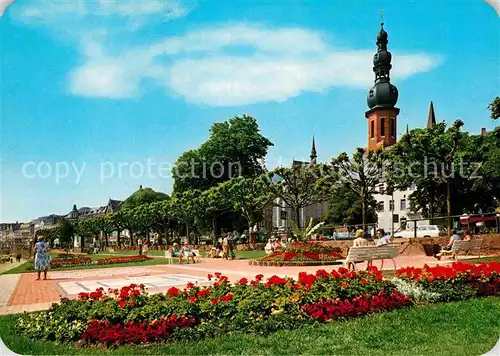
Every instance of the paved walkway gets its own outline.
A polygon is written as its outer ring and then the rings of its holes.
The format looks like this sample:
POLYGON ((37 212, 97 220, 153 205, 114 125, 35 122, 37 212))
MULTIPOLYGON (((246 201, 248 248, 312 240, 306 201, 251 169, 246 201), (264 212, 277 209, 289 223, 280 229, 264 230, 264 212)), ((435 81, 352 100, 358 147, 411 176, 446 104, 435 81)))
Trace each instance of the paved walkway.
MULTIPOLYGON (((266 279, 274 274, 282 277, 287 276, 296 278, 300 272, 305 271, 311 273, 323 268, 329 271, 340 266, 282 267, 272 267, 250 266, 247 260, 222 260, 202 259, 200 263, 184 265, 175 264, 167 265, 155 265, 140 267, 117 267, 101 269, 49 272, 49 281, 35 281, 36 273, 27 273, 19 275, 6 275, 0 276, 0 314, 12 314, 30 311, 48 309, 52 303, 59 301, 61 297, 75 298, 78 293, 92 291, 100 287, 106 288, 119 288, 133 283, 138 284, 144 283, 151 293, 164 292, 172 286, 184 287, 188 282, 203 284, 208 283, 207 274, 213 274, 219 272, 228 277, 230 281, 236 281, 243 277, 253 278, 258 274, 263 274, 266 279)), ((421 267, 425 264, 432 265, 448 263, 452 261, 438 261, 432 257, 422 256, 399 256, 395 259, 398 268, 409 266, 421 267)), ((393 269, 392 263, 384 263, 384 270, 393 269)), ((362 262, 358 267, 362 269, 367 266, 362 262)), ((376 261, 374 265, 380 268, 380 261, 376 261)))

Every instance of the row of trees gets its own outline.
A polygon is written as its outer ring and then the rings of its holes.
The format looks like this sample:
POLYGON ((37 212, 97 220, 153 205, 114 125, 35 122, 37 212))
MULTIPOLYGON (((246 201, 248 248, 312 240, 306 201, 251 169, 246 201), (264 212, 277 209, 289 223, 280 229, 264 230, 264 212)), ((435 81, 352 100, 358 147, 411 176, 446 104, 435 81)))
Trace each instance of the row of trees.
MULTIPOLYGON (((276 198, 283 200, 293 211, 293 217, 298 226, 302 226, 300 210, 314 203, 329 201, 329 212, 323 219, 332 224, 365 224, 376 221, 376 202, 373 194, 390 194, 396 189, 407 189, 411 184, 416 187, 410 197, 411 209, 422 213, 424 217, 447 216, 478 210, 486 211, 497 208, 500 197, 500 127, 485 135, 471 135, 463 130, 463 121, 457 121, 448 127, 444 121, 428 128, 416 129, 402 136, 398 143, 389 149, 369 152, 359 147, 351 156, 344 152, 326 164, 305 164, 278 168, 270 172, 265 169, 264 160, 272 141, 261 135, 256 119, 246 115, 212 125, 209 139, 196 150, 187 151, 179 157, 174 174, 174 189, 172 197, 148 188, 140 189, 124 202, 119 212, 74 223, 65 222, 56 233, 65 235, 77 234, 83 237, 102 235, 106 244, 110 233, 118 230, 118 243, 121 244, 120 232, 127 229, 133 245, 135 234, 148 238, 153 231, 168 243, 176 230, 189 237, 191 232, 210 233, 215 237, 222 228, 252 227, 264 218, 264 210, 272 205, 276 198)), ((498 117, 498 98, 489 105, 493 118, 498 117)), ((250 234, 251 243, 254 237, 250 234)))

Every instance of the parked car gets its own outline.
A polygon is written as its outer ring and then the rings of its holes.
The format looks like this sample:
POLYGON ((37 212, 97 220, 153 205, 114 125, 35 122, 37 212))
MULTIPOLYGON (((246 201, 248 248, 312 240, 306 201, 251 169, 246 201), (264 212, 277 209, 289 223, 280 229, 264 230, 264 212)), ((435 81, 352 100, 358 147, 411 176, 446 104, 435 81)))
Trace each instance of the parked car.
MULTIPOLYGON (((424 225, 422 226, 418 226, 417 229, 417 233, 416 237, 438 237, 442 235, 444 231, 443 231, 441 227, 437 225, 424 225)), ((415 237, 415 233, 413 229, 411 230, 405 230, 396 232, 394 235, 395 238, 411 238, 415 237)))

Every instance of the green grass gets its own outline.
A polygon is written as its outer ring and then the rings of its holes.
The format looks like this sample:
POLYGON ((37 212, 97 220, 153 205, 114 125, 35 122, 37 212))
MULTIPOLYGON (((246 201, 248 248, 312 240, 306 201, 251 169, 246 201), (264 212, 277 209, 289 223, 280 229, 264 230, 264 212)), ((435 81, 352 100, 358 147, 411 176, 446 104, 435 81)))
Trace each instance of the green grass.
MULTIPOLYGON (((117 264, 95 265, 90 265, 60 268, 49 270, 49 276, 51 271, 56 271, 79 270, 89 269, 108 268, 125 267, 146 266, 155 265, 168 264, 167 260, 163 258, 153 258, 155 259, 139 262, 134 262, 117 264)), ((27 262, 13 269, 7 271, 1 274, 31 273, 36 272, 30 267, 34 264, 31 262, 27 262)), ((93 260, 100 258, 104 258, 107 256, 100 255, 102 256, 91 255, 93 260)))
POLYGON ((254 251, 235 251, 236 257, 238 259, 246 259, 244 260, 251 259, 255 259, 260 258, 265 256, 267 254, 263 251, 256 250, 254 251))
POLYGON ((194 342, 176 342, 146 346, 126 347, 105 351, 100 348, 78 348, 72 345, 59 345, 47 342, 33 341, 12 333, 16 320, 16 316, 8 316, 0 317, 0 337, 11 350, 19 354, 42 355, 65 354, 79 354, 98 355, 104 352, 116 355, 151 355, 170 354, 174 355, 237 354, 263 354, 267 355, 284 354, 303 354, 372 355, 479 355, 489 351, 497 342, 500 332, 500 298, 489 298, 419 307, 377 314, 342 322, 334 322, 317 326, 310 326, 291 331, 281 331, 265 336, 258 336, 239 334, 222 335, 218 338, 194 342))
POLYGON ((463 260, 463 262, 472 263, 476 263, 476 264, 480 263, 491 262, 500 262, 500 256, 493 256, 489 257, 479 258, 473 259, 463 260))

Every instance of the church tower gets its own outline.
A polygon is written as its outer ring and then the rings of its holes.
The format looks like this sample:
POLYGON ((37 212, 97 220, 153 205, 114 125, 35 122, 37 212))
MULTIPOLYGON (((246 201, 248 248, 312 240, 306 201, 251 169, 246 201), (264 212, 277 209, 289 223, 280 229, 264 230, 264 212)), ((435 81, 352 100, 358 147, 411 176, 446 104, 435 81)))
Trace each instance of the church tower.
POLYGON ((317 154, 315 144, 315 139, 313 135, 312 142, 312 147, 310 157, 310 163, 312 164, 316 164, 317 162, 317 154))
POLYGON ((369 110, 364 114, 368 121, 368 150, 376 150, 381 147, 385 148, 395 144, 397 140, 397 116, 400 111, 396 106, 398 98, 398 91, 396 87, 390 83, 390 71, 392 67, 391 63, 392 55, 387 49, 388 39, 388 33, 384 30, 382 21, 380 31, 377 37, 377 52, 374 56, 373 60, 375 77, 375 85, 368 91, 367 102, 369 110))

